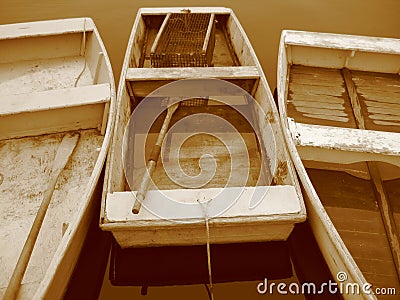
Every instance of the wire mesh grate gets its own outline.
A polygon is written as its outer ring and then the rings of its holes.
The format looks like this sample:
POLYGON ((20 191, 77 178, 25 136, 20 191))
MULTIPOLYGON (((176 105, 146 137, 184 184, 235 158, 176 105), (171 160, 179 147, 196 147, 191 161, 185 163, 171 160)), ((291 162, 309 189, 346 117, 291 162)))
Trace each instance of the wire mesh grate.
POLYGON ((152 67, 204 67, 210 65, 215 41, 213 15, 208 13, 173 13, 168 16, 160 31, 159 37, 154 44, 150 55, 152 67))

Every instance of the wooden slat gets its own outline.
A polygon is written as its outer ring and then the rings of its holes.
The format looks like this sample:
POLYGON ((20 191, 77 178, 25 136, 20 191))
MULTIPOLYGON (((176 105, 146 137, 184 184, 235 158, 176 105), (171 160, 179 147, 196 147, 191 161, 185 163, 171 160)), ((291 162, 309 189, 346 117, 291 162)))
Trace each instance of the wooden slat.
POLYGON ((110 101, 110 84, 100 84, 98 85, 93 85, 77 87, 73 88, 59 89, 39 92, 26 94, 3 95, 1 101, 0 116, 10 115, 22 113, 56 109, 102 103, 110 101))
POLYGON ((291 101, 293 100, 288 100, 288 103, 294 102, 296 103, 296 107, 299 108, 303 107, 304 108, 314 108, 330 110, 334 110, 342 112, 344 108, 344 105, 340 103, 326 103, 322 106, 320 102, 314 101, 303 100, 299 100, 291 101))
POLYGON ((340 104, 344 105, 345 104, 345 100, 341 97, 325 95, 297 94, 291 94, 289 97, 288 102, 306 101, 319 103, 321 107, 321 104, 340 104))
POLYGON ((296 110, 299 112, 311 115, 324 115, 328 116, 345 117, 346 117, 347 120, 347 114, 341 109, 342 108, 336 109, 336 107, 332 108, 331 107, 321 108, 312 106, 296 105, 296 110))
POLYGON ((128 68, 126 76, 126 80, 131 83, 133 93, 138 97, 145 97, 158 88, 168 83, 182 79, 209 79, 214 78, 226 80, 236 84, 247 91, 250 92, 260 75, 256 66, 239 66, 237 67, 216 67, 182 68, 128 68))
MULTIPOLYGON (((168 13, 178 13, 182 12, 183 8, 175 7, 155 7, 153 8, 141 8, 138 13, 138 14, 143 15, 165 15, 168 13)), ((185 7, 185 10, 190 10, 190 12, 195 13, 204 13, 225 14, 231 14, 232 10, 228 8, 222 7, 185 7)))
POLYGON ((176 223, 176 228, 181 227, 186 227, 188 220, 192 226, 199 226, 204 227, 204 224, 197 222, 204 220, 204 216, 200 207, 197 200, 201 194, 202 199, 208 200, 213 199, 208 206, 208 212, 210 217, 215 216, 212 222, 216 224, 226 218, 226 222, 235 222, 235 218, 240 222, 251 219, 257 216, 269 217, 274 216, 277 218, 299 213, 301 209, 298 197, 293 186, 261 186, 257 187, 239 187, 204 189, 154 190, 149 191, 146 200, 146 204, 147 210, 143 209, 136 215, 131 214, 131 204, 135 200, 134 192, 120 192, 108 194, 107 199, 107 216, 110 222, 120 222, 133 221, 130 226, 138 228, 145 226, 158 226, 157 222, 171 224, 172 220, 186 220, 186 223, 176 223), (221 205, 219 201, 233 206, 220 214, 221 205), (163 207, 164 209, 162 218, 151 213, 160 210, 155 207, 163 207), (259 205, 251 209, 249 205, 256 197, 259 205), (282 198, 286 199, 284 205, 282 205, 282 198), (182 208, 176 211, 177 206, 182 208), (167 199, 174 199, 173 201, 167 199))
POLYGON ((138 246, 142 247, 170 245, 191 245, 204 244, 206 240, 204 224, 204 214, 196 199, 212 199, 207 208, 207 213, 210 218, 210 243, 227 243, 276 240, 286 240, 293 227, 294 222, 304 221, 304 217, 298 197, 293 186, 262 186, 241 188, 237 187, 206 189, 187 189, 158 191, 154 190, 149 191, 146 200, 146 209, 142 209, 136 216, 129 212, 135 198, 134 193, 130 192, 121 192, 108 194, 106 203, 107 229, 113 229, 114 236, 122 247, 138 246), (220 214, 221 204, 224 208, 228 203, 233 204, 220 214), (249 204, 259 201, 259 204, 250 210, 249 204), (281 199, 285 199, 285 205, 282 205, 281 199), (161 208, 162 214, 157 213, 161 208), (252 198, 257 194, 256 199, 252 198))
POLYGON ((361 106, 358 99, 357 91, 351 76, 352 76, 349 70, 345 68, 342 71, 347 91, 349 95, 350 101, 356 121, 358 129, 366 129, 363 114, 362 116, 361 106))
POLYGON ((8 101, 4 101, 4 110, 1 114, 0 123, 0 139, 5 139, 45 134, 72 130, 96 128, 100 129, 104 126, 103 121, 108 122, 104 115, 106 107, 110 100, 110 88, 109 84, 100 84, 102 85, 88 86, 58 90, 54 90, 29 94, 16 95, 4 97, 8 101))
POLYGON ((384 103, 377 101, 369 100, 365 100, 364 104, 365 103, 367 107, 372 109, 375 108, 383 108, 388 110, 389 111, 394 110, 396 114, 400 114, 400 102, 398 103, 384 103))
POLYGON ((161 80, 175 80, 193 78, 209 78, 232 79, 238 78, 245 79, 257 79, 260 75, 256 66, 236 66, 232 67, 199 67, 195 68, 191 67, 183 68, 130 68, 127 70, 126 79, 128 81, 146 81, 150 80, 154 81, 161 80))
POLYGON ((7 39, 38 36, 51 35, 70 33, 79 32, 83 32, 84 28, 83 24, 85 19, 85 31, 94 31, 94 24, 91 18, 72 18, 70 19, 53 20, 45 21, 31 22, 11 24, 0 25, 0 39, 7 39))
POLYGON ((335 85, 331 86, 327 85, 320 85, 322 84, 316 85, 317 84, 309 85, 305 84, 301 83, 302 84, 292 83, 291 81, 290 87, 289 89, 290 93, 297 94, 303 94, 320 95, 321 97, 325 95, 337 97, 343 96, 342 95, 344 91, 344 87, 340 85, 335 85))
POLYGON ((398 133, 356 129, 306 124, 294 122, 292 119, 289 119, 289 124, 291 131, 296 143, 298 146, 323 148, 342 151, 365 152, 376 154, 381 154, 395 156, 400 156, 400 134, 398 133))
POLYGON ((300 31, 284 31, 285 44, 290 45, 294 45, 329 48, 348 50, 354 50, 384 53, 400 54, 400 39, 385 38, 361 36, 346 35, 342 34, 320 33, 300 31))

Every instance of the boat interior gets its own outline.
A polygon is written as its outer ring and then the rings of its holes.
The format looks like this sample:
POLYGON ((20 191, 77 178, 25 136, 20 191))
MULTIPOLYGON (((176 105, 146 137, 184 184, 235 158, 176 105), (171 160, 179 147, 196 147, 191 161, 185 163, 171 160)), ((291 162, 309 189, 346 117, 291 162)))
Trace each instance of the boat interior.
MULTIPOLYGON (((280 80, 286 83, 285 90, 281 90, 286 100, 287 115, 292 135, 312 183, 330 218, 367 281, 377 287, 392 287, 399 288, 399 276, 391 250, 390 239, 378 199, 382 197, 388 203, 397 232, 400 228, 400 161, 399 152, 400 114, 400 55, 393 53, 380 53, 358 49, 351 40, 347 42, 348 48, 342 49, 336 45, 336 38, 331 38, 333 46, 330 47, 321 42, 298 44, 294 42, 301 36, 294 34, 288 37, 281 65, 283 75, 280 80)), ((312 41, 305 33, 302 41, 312 41)))
POLYGON ((68 225, 75 220, 83 197, 87 196, 87 191, 98 156, 103 143, 111 97, 111 84, 112 78, 100 44, 94 32, 94 25, 90 19, 70 19, 64 20, 39 22, 0 26, 0 96, 1 100, 0 117, 0 268, 0 297, 8 282, 48 185, 52 165, 59 145, 66 132, 80 132, 79 141, 71 158, 61 174, 26 273, 24 278, 22 291, 32 296, 41 281, 64 234, 68 229, 68 225))
MULTIPOLYGON (((170 175, 174 178, 182 172, 191 177, 201 173, 199 158, 206 152, 216 159, 217 166, 215 174, 209 182, 202 187, 206 188, 227 186, 229 177, 225 174, 231 174, 232 159, 239 159, 238 168, 233 175, 236 179, 229 182, 229 186, 240 186, 241 179, 249 177, 245 184, 247 186, 266 185, 267 179, 260 180, 261 160, 259 144, 254 130, 249 122, 233 105, 248 106, 248 102, 245 95, 241 95, 235 91, 233 96, 228 94, 223 98, 230 103, 219 102, 212 99, 202 100, 187 100, 182 103, 174 115, 170 127, 186 117, 198 114, 203 114, 203 116, 193 118, 183 126, 177 126, 175 131, 170 132, 166 138, 166 148, 153 176, 155 185, 159 189, 178 189, 183 187, 171 179, 170 175), (233 125, 229 128, 221 127, 221 118, 233 125), (179 162, 169 163, 169 156, 172 160, 178 153, 179 150, 179 162), (244 147, 235 142, 239 136, 244 147), (251 164, 248 177, 246 165, 251 164), (214 115, 219 118, 207 117, 208 113, 214 115), (201 131, 205 134, 192 134, 201 131), (239 147, 228 147, 235 144, 239 147), (215 133, 214 137, 209 133, 215 133)), ((227 30, 227 23, 228 15, 213 15, 215 36, 211 42, 215 44, 212 56, 210 67, 230 67, 222 71, 235 73, 233 66, 255 66, 255 61, 240 62, 235 52, 227 30)), ((133 53, 131 60, 131 67, 139 66, 145 68, 151 68, 151 49, 167 15, 143 15, 142 42, 140 55, 133 53)), ((135 125, 136 148, 128 153, 134 153, 133 162, 134 168, 139 170, 134 172, 136 178, 142 178, 145 166, 138 160, 144 157, 141 140, 145 140, 145 153, 146 161, 156 140, 167 111, 159 115, 151 127, 149 133, 135 125)), ((155 89, 171 82, 173 80, 147 81, 137 81, 127 75, 127 87, 133 93, 135 101, 140 101, 155 89)), ((234 77, 230 81, 251 93, 258 79, 257 72, 252 68, 248 68, 249 72, 253 74, 247 78, 234 77)), ((135 124, 144 124, 151 112, 147 112, 144 106, 143 113, 135 117, 135 124)), ((161 100, 154 99, 154 105, 162 106, 161 100)), ((131 190, 139 190, 135 179, 131 190)), ((154 110, 154 106, 147 106, 150 110, 154 110)), ((187 33, 192 37, 196 32, 187 33)), ((183 18, 190 15, 182 14, 183 18)), ((185 49, 183 44, 180 49, 185 49)), ((175 50, 180 51, 179 46, 175 50)), ((181 73, 181 69, 175 73, 181 73)), ((200 183, 202 178, 198 177, 200 183)), ((191 26, 191 30, 196 29, 191 26)), ((209 166, 213 166, 206 162, 209 166)))

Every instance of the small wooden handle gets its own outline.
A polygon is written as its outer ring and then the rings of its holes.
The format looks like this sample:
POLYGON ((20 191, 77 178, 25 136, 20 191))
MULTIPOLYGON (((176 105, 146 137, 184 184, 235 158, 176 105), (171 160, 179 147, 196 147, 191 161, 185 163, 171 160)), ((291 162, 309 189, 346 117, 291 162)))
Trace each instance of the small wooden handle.
POLYGON ((165 118, 161 129, 155 145, 154 146, 147 165, 147 171, 144 175, 139 189, 136 195, 136 199, 132 211, 133 214, 138 214, 140 210, 142 202, 145 198, 151 178, 151 176, 155 169, 161 149, 161 145, 163 141, 169 126, 172 116, 179 106, 179 102, 176 102, 168 107, 167 114, 165 118))
POLYGON ((134 214, 138 214, 140 210, 142 203, 145 198, 151 180, 151 176, 155 169, 158 161, 150 160, 148 163, 146 172, 145 173, 138 191, 136 195, 136 198, 132 211, 134 214))

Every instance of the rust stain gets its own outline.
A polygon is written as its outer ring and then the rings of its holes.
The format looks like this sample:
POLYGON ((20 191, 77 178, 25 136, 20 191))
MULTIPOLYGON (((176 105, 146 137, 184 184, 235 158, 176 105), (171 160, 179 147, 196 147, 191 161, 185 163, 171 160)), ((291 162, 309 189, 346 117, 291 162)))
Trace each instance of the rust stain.
POLYGON ((277 168, 275 172, 274 179, 273 181, 275 185, 283 185, 286 177, 287 177, 288 173, 288 166, 286 161, 279 161, 278 164, 277 168))

